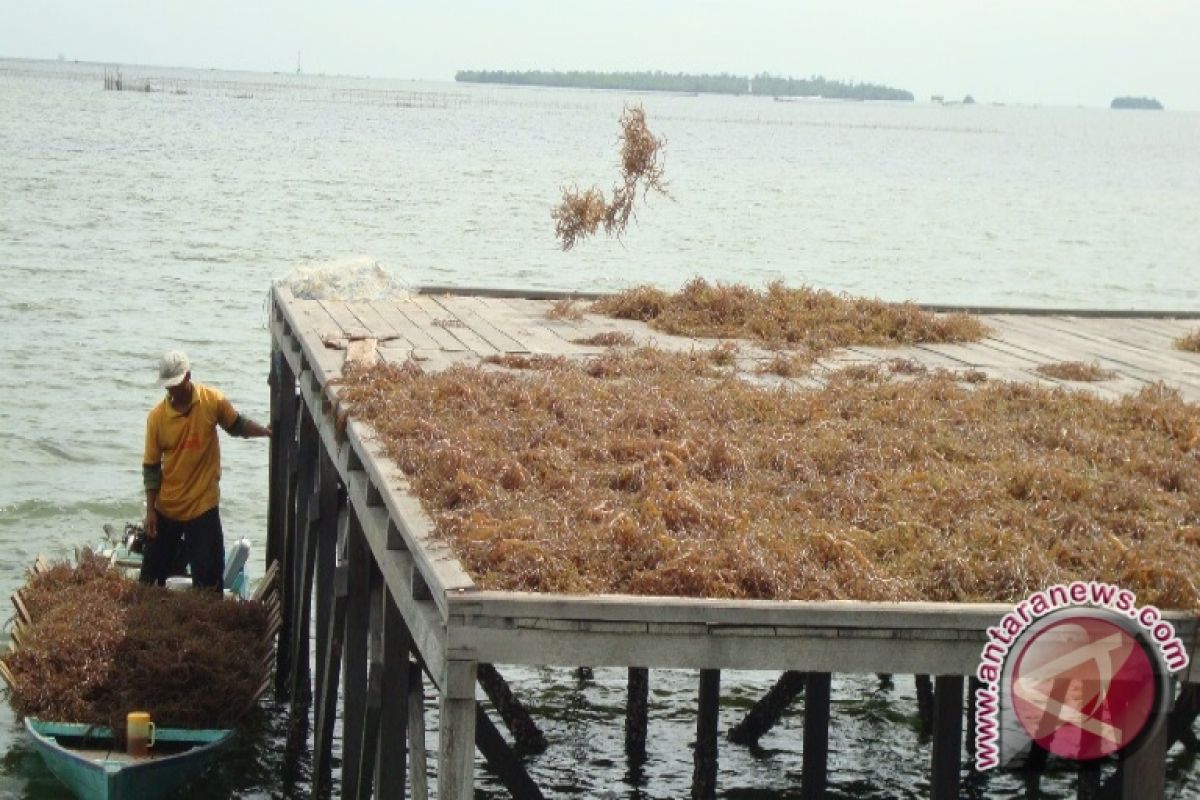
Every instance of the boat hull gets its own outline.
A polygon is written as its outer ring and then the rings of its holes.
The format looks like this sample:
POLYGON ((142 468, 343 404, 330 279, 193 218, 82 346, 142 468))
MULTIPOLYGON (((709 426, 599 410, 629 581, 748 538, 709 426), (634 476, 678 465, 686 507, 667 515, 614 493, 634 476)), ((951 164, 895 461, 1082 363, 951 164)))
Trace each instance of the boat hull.
POLYGON ((233 730, 207 730, 161 729, 157 732, 157 743, 186 750, 145 759, 132 759, 122 753, 104 749, 104 741, 111 745, 111 730, 71 723, 52 723, 26 718, 25 726, 35 748, 53 774, 82 800, 154 800, 167 797, 200 775, 210 764, 214 756, 232 741, 233 730), (101 742, 101 747, 87 748, 62 742, 101 742))

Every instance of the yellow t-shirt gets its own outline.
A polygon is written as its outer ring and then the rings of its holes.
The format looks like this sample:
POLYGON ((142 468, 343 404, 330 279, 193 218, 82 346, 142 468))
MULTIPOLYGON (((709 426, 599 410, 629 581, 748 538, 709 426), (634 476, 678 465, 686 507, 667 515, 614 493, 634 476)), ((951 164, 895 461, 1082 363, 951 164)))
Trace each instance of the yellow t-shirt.
POLYGON ((143 464, 147 466, 161 464, 162 480, 157 496, 156 509, 165 516, 180 521, 191 521, 219 504, 220 452, 216 426, 231 429, 239 415, 220 391, 194 382, 191 403, 185 411, 177 411, 166 397, 150 410, 147 420, 143 464))

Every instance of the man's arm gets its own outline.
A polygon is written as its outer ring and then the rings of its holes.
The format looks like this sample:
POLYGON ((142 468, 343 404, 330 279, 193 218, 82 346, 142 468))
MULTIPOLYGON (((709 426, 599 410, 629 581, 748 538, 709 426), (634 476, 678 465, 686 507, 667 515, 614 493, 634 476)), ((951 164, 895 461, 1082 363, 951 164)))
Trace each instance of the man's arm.
POLYGON ((144 531, 147 538, 154 539, 157 534, 157 520, 156 501, 158 493, 157 487, 153 489, 146 487, 146 513, 144 523, 144 531))
POLYGON ((143 480, 146 497, 146 508, 144 524, 144 530, 147 537, 153 539, 157 534, 157 518, 156 501, 162 482, 162 454, 158 446, 156 418, 152 411, 147 420, 143 461, 143 480))
POLYGON ((271 434, 271 426, 263 426, 253 420, 244 417, 239 414, 233 423, 226 430, 230 435, 237 436, 244 438, 254 438, 269 437, 271 434))

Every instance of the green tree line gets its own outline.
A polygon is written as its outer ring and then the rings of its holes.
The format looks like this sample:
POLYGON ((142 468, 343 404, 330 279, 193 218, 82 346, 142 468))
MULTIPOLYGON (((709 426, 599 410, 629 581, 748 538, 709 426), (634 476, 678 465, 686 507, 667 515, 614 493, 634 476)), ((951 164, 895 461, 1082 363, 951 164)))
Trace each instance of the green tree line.
POLYGON ((775 76, 768 73, 760 73, 751 77, 726 73, 714 74, 669 73, 660 71, 644 72, 459 70, 454 78, 459 82, 643 91, 698 92, 741 95, 748 94, 788 97, 822 97, 831 99, 913 101, 913 94, 908 91, 873 83, 850 83, 827 79, 822 76, 799 78, 775 76))

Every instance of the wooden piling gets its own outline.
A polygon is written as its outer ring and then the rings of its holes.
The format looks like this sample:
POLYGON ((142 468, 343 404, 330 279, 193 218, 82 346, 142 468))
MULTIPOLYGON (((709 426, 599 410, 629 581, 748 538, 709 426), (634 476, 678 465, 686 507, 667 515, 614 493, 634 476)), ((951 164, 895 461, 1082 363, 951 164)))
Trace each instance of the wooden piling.
POLYGON ((409 715, 411 634, 405 625, 395 600, 385 586, 381 600, 383 621, 380 725, 377 745, 375 786, 376 800, 403 800, 405 793, 406 772, 405 763, 409 715))
POLYGON ((963 722, 963 702, 964 680, 963 676, 938 676, 935 683, 933 717, 933 737, 931 761, 931 800, 959 800, 963 722))
POLYGON ((343 712, 342 785, 343 797, 357 799, 369 795, 369 786, 365 795, 359 793, 360 772, 364 755, 364 739, 367 717, 368 664, 368 642, 370 619, 370 598, 373 580, 373 564, 355 511, 351 507, 349 533, 347 543, 348 585, 343 663, 343 712))
POLYGON ((512 797, 518 800, 542 800, 544 796, 539 788, 489 717, 482 703, 476 702, 475 736, 478 749, 484 756, 488 766, 512 797))
POLYGON ((268 562, 278 560, 283 567, 280 583, 280 599, 283 624, 279 630, 276 654, 276 695, 282 699, 287 697, 290 678, 292 586, 289 577, 292 561, 289 557, 289 544, 293 527, 294 505, 294 443, 297 432, 297 404, 295 375, 287 359, 277 350, 278 358, 273 358, 274 382, 271 388, 272 428, 269 499, 269 508, 275 508, 270 520, 274 527, 268 534, 268 562))
POLYGON ((934 695, 933 682, 928 674, 916 674, 914 678, 916 690, 918 713, 919 729, 922 736, 928 736, 932 731, 934 715, 934 695))
POLYGON ((485 692, 496 711, 513 737, 518 752, 536 753, 544 751, 547 746, 545 736, 525 708, 515 696, 508 684, 492 664, 480 663, 477 669, 478 682, 485 692))
POLYGON ((289 693, 293 718, 303 711, 311 700, 311 679, 309 649, 309 634, 315 554, 320 511, 318 495, 319 490, 321 450, 317 429, 307 405, 300 409, 300 424, 297 451, 298 465, 292 582, 294 593, 292 608, 289 693))
POLYGON ((702 669, 699 677, 697 733, 693 756, 694 766, 691 797, 695 800, 712 800, 716 795, 718 766, 718 744, 720 681, 720 670, 702 669))
POLYGON ((1168 736, 1167 725, 1160 723, 1149 734, 1134 752, 1123 754, 1119 762, 1117 771, 1119 790, 1119 797, 1123 800, 1162 800, 1165 794, 1165 779, 1167 742, 1168 736))
POLYGON ((777 723, 788 706, 804 690, 805 678, 804 673, 797 671, 785 671, 767 693, 759 699, 742 720, 729 731, 728 736, 730 741, 743 745, 752 746, 777 723))
POLYGON ((412 790, 411 794, 412 800, 428 800, 428 776, 423 679, 423 673, 420 665, 415 662, 410 664, 409 679, 409 690, 407 702, 408 713, 409 770, 412 790))
POLYGON ((1101 771, 1099 762, 1094 761, 1080 763, 1078 770, 1076 792, 1076 800, 1101 800, 1101 771))
POLYGON ((474 695, 476 680, 476 662, 448 659, 440 687, 439 749, 438 768, 438 795, 440 800, 474 800, 474 770, 476 703, 474 695))
POLYGON ((805 674, 805 697, 801 789, 801 800, 824 800, 827 788, 827 771, 831 686, 831 674, 823 672, 810 672, 805 674))
POLYGON ((627 699, 625 729, 625 748, 628 759, 634 767, 640 766, 646 760, 646 746, 648 718, 649 669, 641 667, 632 667, 628 669, 627 686, 627 699))
MULTIPOLYGON (((331 570, 331 592, 318 599, 328 607, 328 623, 326 633, 319 646, 324 665, 321 670, 321 677, 316 694, 317 703, 313 753, 314 797, 319 796, 331 784, 331 754, 344 644, 348 593, 348 565, 338 565, 331 570)), ((342 532, 349 532, 350 508, 343 508, 339 514, 339 527, 342 532)), ((322 559, 332 559, 333 553, 323 538, 321 551, 322 559)))

